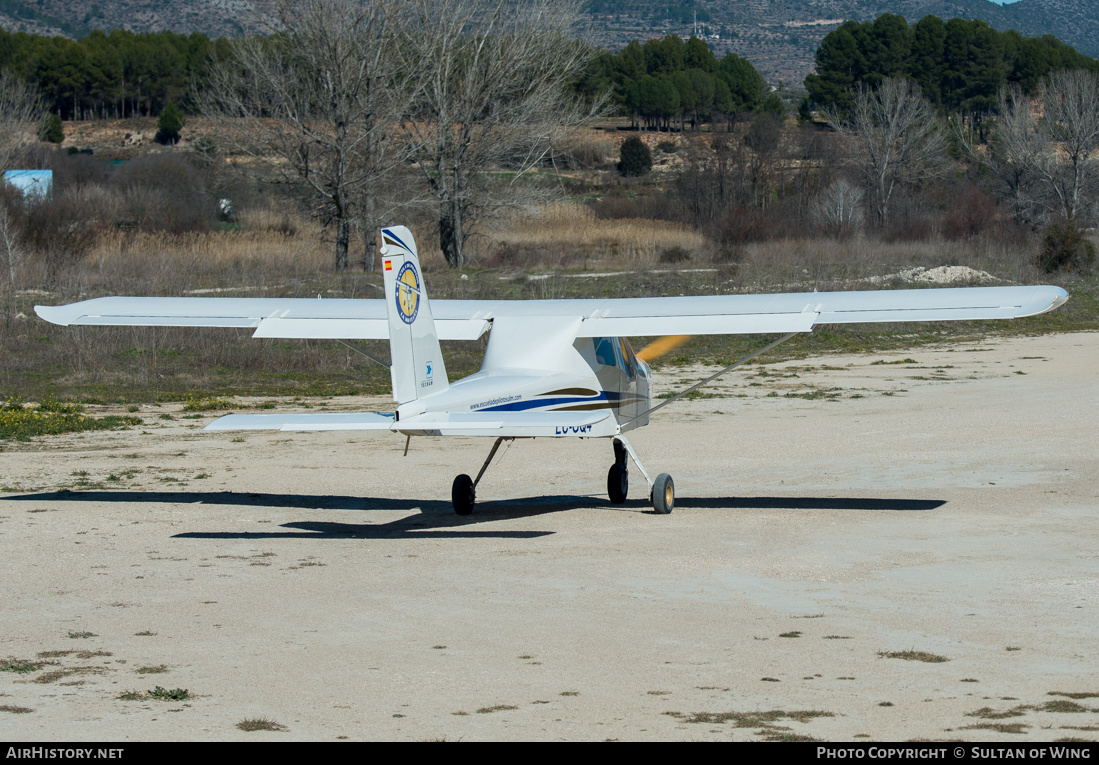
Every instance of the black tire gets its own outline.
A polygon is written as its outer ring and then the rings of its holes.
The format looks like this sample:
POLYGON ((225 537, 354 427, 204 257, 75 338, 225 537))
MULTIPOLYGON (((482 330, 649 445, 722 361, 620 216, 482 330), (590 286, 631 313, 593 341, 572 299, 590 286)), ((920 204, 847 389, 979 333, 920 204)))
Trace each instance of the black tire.
POLYGON ((628 494, 628 471, 625 465, 620 463, 616 463, 609 469, 607 480, 607 488, 610 502, 617 505, 625 502, 628 494))
POLYGON ((652 504, 655 511, 661 514, 670 514, 674 507, 674 483, 670 475, 666 474, 659 474, 655 480, 652 493, 652 504))
POLYGON ((473 511, 475 500, 475 492, 472 479, 467 474, 461 474, 455 478, 452 487, 452 502, 455 512, 460 515, 470 515, 473 511))

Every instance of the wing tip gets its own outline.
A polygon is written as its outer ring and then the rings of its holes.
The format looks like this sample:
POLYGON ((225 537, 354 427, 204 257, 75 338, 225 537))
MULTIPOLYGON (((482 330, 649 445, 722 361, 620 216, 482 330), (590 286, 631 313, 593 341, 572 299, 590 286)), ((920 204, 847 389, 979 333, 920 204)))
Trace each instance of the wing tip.
POLYGON ((51 323, 63 326, 68 326, 69 322, 64 315, 64 306, 42 306, 36 305, 34 308, 35 313, 44 320, 51 323))
POLYGON ((1037 309, 1030 313, 1023 315, 1030 316, 1039 315, 1056 309, 1066 303, 1070 296, 1066 290, 1060 287, 1050 285, 1046 285, 1038 288, 1040 292, 1039 297, 1041 299, 1034 302, 1038 303, 1037 309))

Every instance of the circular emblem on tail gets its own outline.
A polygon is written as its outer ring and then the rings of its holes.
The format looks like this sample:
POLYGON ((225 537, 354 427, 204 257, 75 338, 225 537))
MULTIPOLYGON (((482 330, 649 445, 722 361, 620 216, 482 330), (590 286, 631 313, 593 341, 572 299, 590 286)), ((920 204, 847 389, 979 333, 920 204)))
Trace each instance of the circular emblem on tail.
POLYGON ((412 262, 405 262, 398 274, 396 280, 396 306, 402 321, 408 324, 412 324, 417 316, 420 299, 420 280, 416 269, 412 262))

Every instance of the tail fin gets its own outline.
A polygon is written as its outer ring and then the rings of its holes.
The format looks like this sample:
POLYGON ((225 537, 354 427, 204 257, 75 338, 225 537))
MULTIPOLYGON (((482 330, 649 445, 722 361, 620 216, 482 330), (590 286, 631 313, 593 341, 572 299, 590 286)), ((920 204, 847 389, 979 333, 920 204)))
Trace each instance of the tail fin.
POLYGON ((381 230, 383 244, 380 249, 386 303, 388 312, 391 353, 391 374, 394 399, 401 404, 448 389, 449 384, 435 326, 423 280, 414 239, 408 228, 395 225, 381 230))

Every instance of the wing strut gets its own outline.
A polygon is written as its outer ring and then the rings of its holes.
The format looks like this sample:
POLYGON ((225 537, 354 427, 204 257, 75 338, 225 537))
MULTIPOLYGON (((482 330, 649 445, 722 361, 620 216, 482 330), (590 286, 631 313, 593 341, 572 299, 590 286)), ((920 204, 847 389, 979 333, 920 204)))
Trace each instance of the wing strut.
POLYGON ((701 381, 633 418, 620 426, 620 428, 650 414, 696 390, 744 363, 749 361, 801 333, 794 332, 788 334, 717 372, 713 375, 701 381))
POLYGON ((391 364, 372 354, 366 351, 356 347, 337 338, 337 342, 347 348, 363 355, 374 361, 387 369, 391 369, 391 364))
POLYGON ((483 476, 502 442, 507 441, 513 441, 514 437, 498 437, 481 469, 473 483, 474 490, 483 476))

